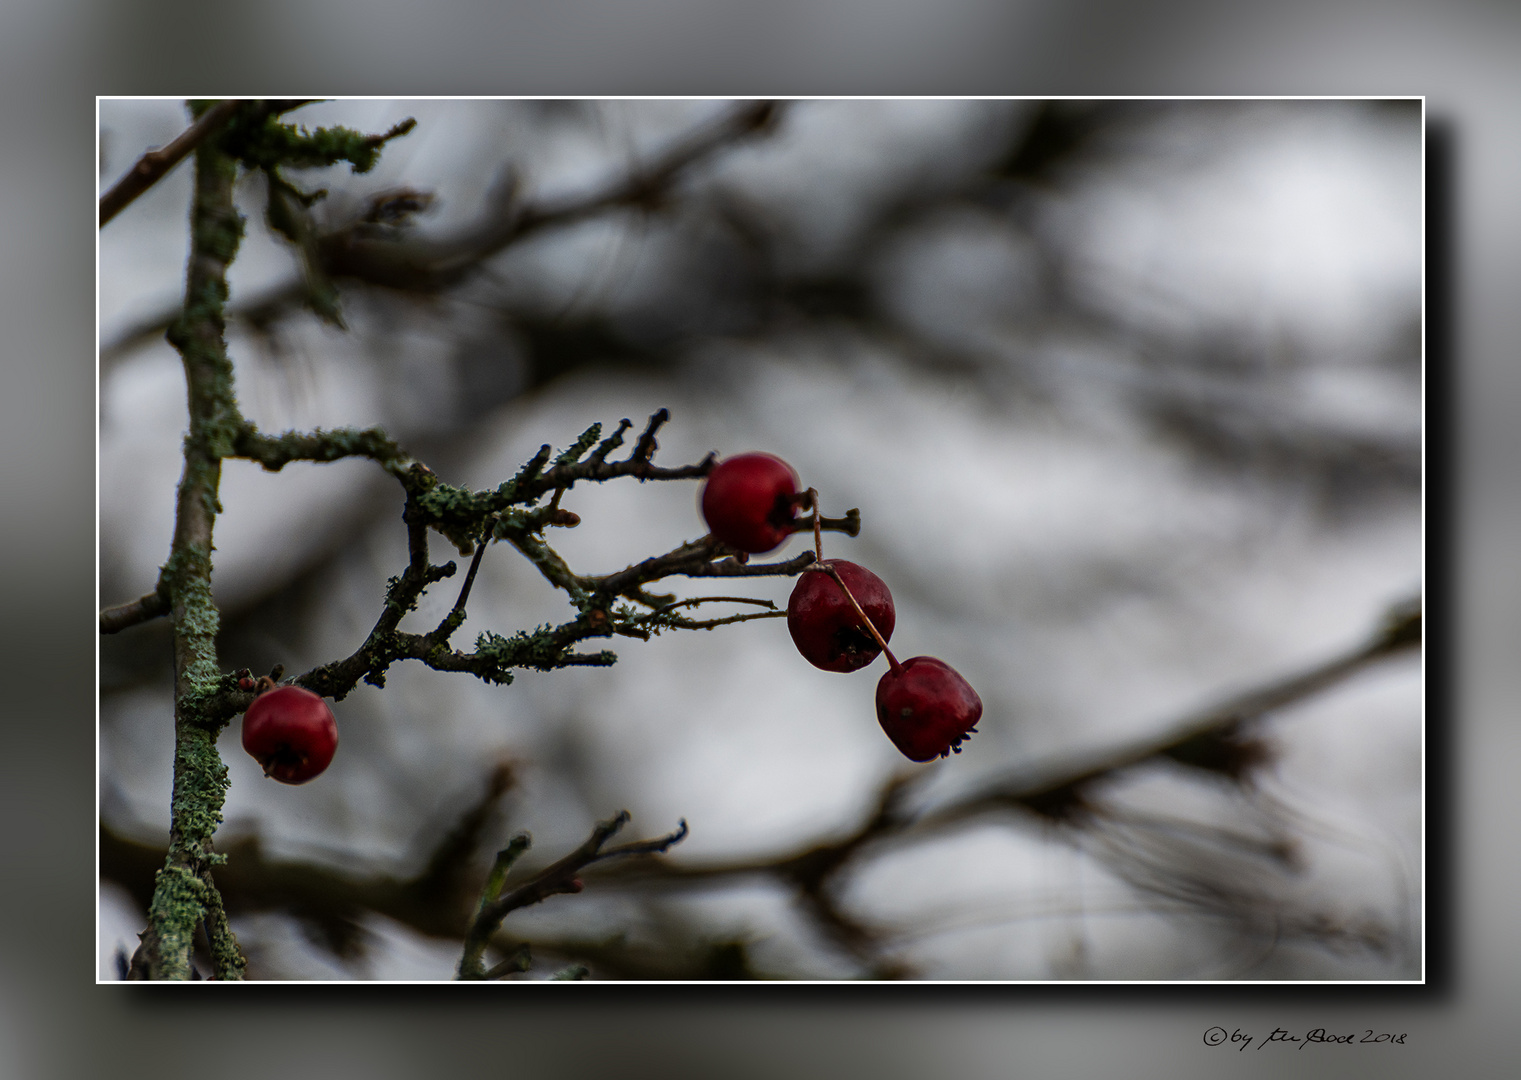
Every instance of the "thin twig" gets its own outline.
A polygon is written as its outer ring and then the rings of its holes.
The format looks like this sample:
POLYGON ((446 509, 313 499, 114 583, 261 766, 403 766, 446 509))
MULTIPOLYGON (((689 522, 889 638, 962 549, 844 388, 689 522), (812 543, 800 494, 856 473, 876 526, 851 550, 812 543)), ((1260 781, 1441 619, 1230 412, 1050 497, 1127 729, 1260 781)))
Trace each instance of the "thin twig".
MULTIPOLYGON (((744 138, 774 130, 783 103, 752 101, 675 141, 646 166, 632 171, 587 194, 524 204, 505 199, 497 202, 485 219, 448 238, 404 240, 370 238, 364 234, 368 223, 358 219, 315 239, 316 250, 321 259, 320 271, 325 278, 353 280, 404 291, 432 293, 462 279, 487 259, 533 233, 552 228, 570 226, 597 215, 629 207, 652 208, 660 205, 684 173, 707 157, 744 138)), ((303 281, 291 281, 234 308, 228 316, 248 321, 266 321, 282 309, 301 302, 308 292, 303 281)), ((136 346, 161 335, 178 312, 164 312, 125 331, 99 350, 103 366, 136 346)), ((608 451, 599 449, 594 460, 604 460, 608 451)))
POLYGON ((159 181, 202 142, 222 128, 244 107, 270 115, 288 111, 310 102, 305 100, 252 101, 248 99, 228 99, 211 106, 193 123, 170 143, 159 149, 147 151, 99 200, 99 226, 102 227, 128 205, 159 181))
POLYGON ((220 102, 204 112, 195 122, 165 147, 146 152, 121 179, 99 199, 99 226, 103 226, 128 205, 165 175, 203 141, 231 120, 245 102, 239 98, 220 102))
POLYGON ((465 607, 486 549, 490 542, 491 534, 491 523, 489 520, 479 542, 454 606, 432 636, 442 643, 446 643, 450 634, 463 622, 466 612, 465 607))
POLYGON ((1338 684, 1368 666, 1420 645, 1420 608, 1404 603, 1393 608, 1376 634, 1367 642, 1343 654, 1240 695, 1167 727, 1156 737, 1099 751, 1084 760, 1038 766, 1012 774, 923 812, 911 813, 901 808, 909 784, 927 774, 920 772, 894 778, 886 785, 876 813, 844 839, 780 858, 685 864, 650 863, 617 871, 617 879, 691 882, 740 876, 777 875, 811 886, 836 874, 868 844, 883 840, 916 840, 958 827, 986 813, 1017 809, 1047 820, 1078 820, 1083 790, 1128 769, 1160 760, 1188 764, 1178 753, 1206 736, 1232 737, 1245 724, 1266 713, 1295 703, 1338 684))
POLYGON ((489 975, 483 968, 482 958, 485 948, 508 913, 539 902, 553 895, 580 892, 583 886, 578 874, 585 866, 626 855, 663 853, 686 837, 688 830, 685 819, 681 820, 676 831, 654 840, 636 842, 605 850, 604 846, 631 818, 626 810, 599 824, 579 847, 505 895, 498 896, 511 865, 531 844, 528 834, 520 834, 498 854, 496 864, 487 882, 466 940, 459 971, 461 979, 480 979, 489 975))

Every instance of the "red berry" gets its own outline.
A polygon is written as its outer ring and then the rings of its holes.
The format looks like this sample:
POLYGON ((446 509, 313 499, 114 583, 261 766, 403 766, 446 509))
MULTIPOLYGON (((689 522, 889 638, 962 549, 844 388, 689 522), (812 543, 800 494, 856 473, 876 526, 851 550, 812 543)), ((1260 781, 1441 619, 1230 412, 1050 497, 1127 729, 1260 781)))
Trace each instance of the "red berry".
POLYGON ((298 686, 281 686, 257 696, 245 713, 242 729, 242 745, 262 766, 266 775, 284 783, 297 784, 311 780, 326 769, 334 756, 338 740, 336 723, 329 707, 320 696, 298 686))
POLYGON ((922 762, 960 750, 960 743, 973 732, 982 714, 982 702, 973 688, 955 670, 937 658, 921 656, 904 661, 899 669, 887 671, 879 682, 876 694, 876 706, 880 724, 893 743, 912 761, 922 762))
POLYGON ((791 526, 797 515, 798 476, 787 463, 770 454, 755 452, 735 456, 719 462, 709 474, 701 496, 701 511, 713 535, 728 546, 753 554, 768 552, 781 545, 792 532, 791 526))
MULTIPOLYGON (((880 654, 880 648, 865 627, 838 582, 825 571, 810 566, 800 577, 790 597, 788 607, 788 628, 798 650, 811 664, 826 671, 851 672, 867 666, 880 654)), ((820 565, 833 567, 884 640, 890 640, 895 624, 895 607, 887 585, 871 571, 846 560, 826 560, 820 565)))

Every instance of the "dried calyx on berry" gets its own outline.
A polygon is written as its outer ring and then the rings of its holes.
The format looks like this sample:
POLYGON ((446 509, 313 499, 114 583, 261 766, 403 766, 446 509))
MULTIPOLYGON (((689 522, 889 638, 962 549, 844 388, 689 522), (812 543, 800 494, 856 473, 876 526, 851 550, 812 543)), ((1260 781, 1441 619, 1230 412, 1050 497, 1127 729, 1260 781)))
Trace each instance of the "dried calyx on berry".
POLYGON ((946 663, 934 657, 920 656, 911 658, 892 668, 879 681, 876 697, 878 719, 884 731, 899 750, 912 761, 922 762, 960 752, 960 743, 974 732, 983 710, 981 699, 967 681, 946 663))
POLYGON ((700 497, 701 512, 713 535, 723 543, 740 551, 756 554, 768 552, 780 546, 791 535, 798 510, 798 478, 796 472, 785 462, 771 454, 754 452, 727 458, 717 464, 708 475, 700 497))
POLYGON ((311 780, 327 768, 335 753, 338 739, 335 718, 324 699, 300 686, 276 686, 259 694, 245 712, 242 727, 243 748, 260 763, 266 775, 284 783, 299 784, 311 780))
POLYGON ((844 560, 825 560, 803 571, 788 602, 787 615, 788 630, 801 655, 817 668, 834 672, 851 672, 869 665, 882 650, 856 609, 857 604, 885 641, 890 640, 895 624, 895 609, 890 590, 878 576, 855 563, 844 560), (828 569, 839 575, 838 581, 828 569))

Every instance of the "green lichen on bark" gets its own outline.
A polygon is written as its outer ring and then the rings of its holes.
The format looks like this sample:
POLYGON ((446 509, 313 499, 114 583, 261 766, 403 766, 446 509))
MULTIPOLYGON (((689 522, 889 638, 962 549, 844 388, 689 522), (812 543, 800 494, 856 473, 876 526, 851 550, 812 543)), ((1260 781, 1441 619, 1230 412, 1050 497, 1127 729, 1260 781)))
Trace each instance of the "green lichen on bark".
POLYGON ((203 723, 186 723, 177 737, 174 762, 176 780, 171 802, 172 817, 186 847, 201 850, 201 845, 210 839, 222 820, 221 811, 229 785, 227 769, 216 748, 216 732, 203 723))
POLYGON ((568 448, 557 457, 554 462, 555 466, 572 464, 579 461, 584 455, 597 441, 600 437, 602 427, 601 423, 594 423, 568 448))
MULTIPOLYGON (((511 682, 511 668, 529 668, 547 672, 569 666, 612 666, 618 658, 611 650, 588 654, 571 653, 571 646, 585 634, 570 636, 566 626, 556 627, 546 623, 532 631, 520 631, 509 638, 487 631, 480 634, 476 641, 474 659, 488 663, 471 670, 487 681, 503 683, 511 682)), ((602 637, 611 632, 603 630, 602 637)))
POLYGON ((507 540, 540 569, 544 576, 556 586, 564 590, 577 609, 584 612, 592 605, 592 598, 581 579, 552 547, 529 529, 523 527, 519 518, 505 513, 495 525, 494 534, 499 539, 507 540))
POLYGON ((157 947, 157 963, 150 966, 155 978, 185 980, 190 978, 190 955, 195 927, 204 916, 207 888, 197 876, 183 866, 169 865, 158 871, 155 882, 155 889, 148 913, 149 922, 157 947))
MULTIPOLYGON (((378 428, 264 437, 240 414, 226 341, 227 267, 237 255, 246 225, 233 200, 239 162, 269 171, 349 161, 357 173, 372 168, 385 142, 411 129, 411 120, 375 137, 340 128, 312 130, 277 123, 263 103, 250 102, 236 110, 224 129, 198 147, 183 309, 166 335, 181 355, 186 378, 189 425, 183 444, 184 467, 179 487, 173 546, 159 577, 173 626, 175 661, 175 747, 169 849, 149 908, 149 925, 130 969, 135 977, 182 979, 190 977, 189 958, 195 926, 204 924, 218 978, 241 979, 245 966, 210 874, 223 859, 211 847, 230 782, 216 747, 217 735, 234 714, 236 684, 220 671, 215 644, 221 618, 211 588, 214 521, 222 509, 218 497, 223 458, 246 455, 275 471, 292 459, 327 461, 350 456, 372 457, 401 478, 409 493, 425 493, 434 485, 431 473, 412 461, 378 428)), ((447 575, 444 568, 423 568, 424 584, 447 575)), ((212 102, 190 102, 191 113, 200 116, 212 102)))
POLYGON ((210 553, 204 545, 188 543, 175 549, 162 569, 163 578, 170 595, 175 621, 175 635, 185 643, 186 662, 177 673, 181 697, 193 692, 211 692, 220 683, 221 675, 215 653, 215 640, 220 626, 220 616, 213 597, 210 583, 212 568, 210 553))
POLYGON ((217 978, 225 980, 241 980, 246 972, 246 961, 231 931, 221 898, 214 886, 208 886, 204 891, 203 901, 206 911, 204 922, 217 978))
POLYGON ((466 488, 440 482, 416 496, 415 503, 425 522, 449 540, 463 554, 469 554, 480 531, 480 523, 485 517, 510 501, 510 496, 504 498, 501 492, 476 492, 466 488))
MULTIPOLYGON (((222 457, 232 452, 243 423, 237 408, 232 367, 225 346, 226 269, 241 242, 243 223, 232 202, 237 164, 208 142, 197 149, 195 187, 184 309, 168 336, 181 355, 186 376, 189 429, 183 445, 184 468, 179 489, 173 547, 162 573, 173 625, 175 662, 175 745, 169 851, 156 883, 142 960, 132 965, 154 978, 188 978, 192 930, 214 908, 208 896, 215 893, 208 870, 215 860, 212 844, 228 784, 226 771, 214 744, 226 717, 208 714, 205 703, 222 683, 215 642, 221 619, 211 589, 213 527, 221 508, 218 499, 222 457)), ((242 967, 228 958, 238 950, 227 930, 217 967, 221 978, 238 978, 242 967)))
MULTIPOLYGON (((341 428, 326 430, 319 428, 309 432, 288 431, 278 435, 262 435, 252 423, 245 423, 237 438, 236 455, 259 462, 266 471, 277 472, 291 461, 331 462, 350 457, 365 457, 374 460, 394 475, 410 477, 408 467, 413 464, 409 455, 380 428, 341 428)), ((431 474, 416 474, 416 485, 421 491, 431 486, 431 474)))
POLYGON ((415 121, 408 119, 382 135, 370 135, 339 126, 309 130, 305 126, 281 123, 269 116, 262 124, 251 130, 232 129, 224 139, 228 149, 251 168, 271 169, 280 167, 309 168, 329 166, 348 161, 354 173, 366 173, 377 163, 385 142, 405 134, 415 126, 415 121))

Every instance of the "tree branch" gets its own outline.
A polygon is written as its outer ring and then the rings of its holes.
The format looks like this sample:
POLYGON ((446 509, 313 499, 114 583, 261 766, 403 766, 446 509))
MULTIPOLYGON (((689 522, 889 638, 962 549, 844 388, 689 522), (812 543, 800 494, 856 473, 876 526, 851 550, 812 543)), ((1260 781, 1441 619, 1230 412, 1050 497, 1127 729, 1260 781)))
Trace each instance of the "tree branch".
POLYGON ((171 610, 167 592, 157 590, 132 601, 102 610, 99 617, 101 634, 113 634, 137 624, 168 615, 171 610))
MULTIPOLYGON (((1081 790, 1128 769, 1159 761, 1190 765, 1201 775, 1246 776, 1196 751, 1201 736, 1237 737, 1249 719, 1315 695, 1371 665, 1420 645, 1420 608, 1405 604, 1394 609, 1367 643, 1335 658, 1257 688, 1170 726, 1149 742, 1122 745, 1082 763, 1035 768, 921 811, 909 805, 915 786, 934 773, 926 767, 895 775, 883 786, 870 813, 842 837, 769 858, 672 863, 657 859, 591 870, 597 882, 617 887, 708 888, 746 877, 772 878, 793 888, 809 918, 829 937, 870 967, 875 977, 899 977, 906 972, 877 962, 884 935, 843 911, 837 896, 842 875, 882 845, 923 842, 987 813, 1021 809, 1025 820, 1082 825, 1101 809, 1072 799, 1064 790, 1081 790)), ((247 841, 234 848, 232 862, 218 874, 233 912, 289 905, 331 920, 360 909, 376 910, 433 936, 462 938, 470 925, 455 905, 463 884, 453 888, 448 906, 422 901, 419 883, 380 878, 355 881, 318 866, 295 863, 270 864, 247 841)), ((163 855, 125 842, 102 828, 102 874, 144 896, 140 885, 163 855)), ((545 950, 617 966, 635 962, 632 953, 600 943, 544 943, 545 950)), ((534 902, 534 881, 545 891, 552 880, 566 886, 592 863, 568 864, 564 859, 509 895, 514 906, 534 902)), ((518 945, 493 931, 494 944, 511 954, 499 973, 520 969, 518 945)), ((501 893, 506 870, 484 892, 495 900, 501 893)), ((660 977, 645 958, 629 971, 660 977)), ((478 837, 483 814, 466 815, 478 837)), ((620 848, 600 853, 605 856, 635 851, 620 848)), ((461 868, 468 851, 448 864, 461 868)))
POLYGON ((289 111, 309 102, 300 100, 286 101, 250 101, 243 99, 229 99, 212 106, 201 114, 194 123, 165 147, 147 152, 99 199, 99 227, 103 226, 123 209, 155 184, 186 156, 203 142, 224 127, 245 107, 260 117, 289 111))
POLYGON ((717 151, 745 137, 773 129, 782 107, 774 102, 748 103, 678 139, 645 167, 636 169, 591 193, 523 205, 515 201, 515 183, 503 184, 495 205, 483 220, 449 238, 405 240, 373 238, 357 221, 317 239, 323 271, 332 278, 346 277, 385 287, 416 292, 434 292, 459 281, 487 259, 525 237, 547 228, 568 226, 610 210, 630 208, 652 211, 663 205, 682 174, 717 151))
POLYGON ((879 843, 917 841, 961 826, 973 818, 1014 809, 1046 822, 1081 824, 1095 810, 1083 795, 1095 785, 1127 770, 1162 759, 1243 782, 1253 765, 1266 760, 1266 749, 1244 731, 1248 723, 1325 690, 1373 664, 1421 645, 1421 612, 1417 601, 1393 606, 1369 640, 1339 656, 1268 683, 1169 726, 1158 736, 1097 752, 1085 760, 1040 766, 1020 771, 928 810, 913 813, 904 806, 911 786, 932 773, 926 769, 893 777, 883 788, 874 813, 843 838, 779 857, 676 864, 659 860, 607 873, 607 881, 692 885, 737 877, 770 876, 790 882, 819 916, 830 901, 833 881, 868 848, 879 843))
MULTIPOLYGON (((487 259, 535 232, 574 224, 602 213, 629 207, 653 209, 664 204, 675 185, 687 171, 725 147, 750 136, 774 131, 786 103, 753 101, 675 141, 646 166, 615 179, 588 194, 524 203, 515 202, 510 184, 482 219, 451 237, 441 239, 376 237, 367 214, 313 239, 318 273, 326 279, 344 279, 410 292, 433 293, 464 278, 487 259)), ((263 323, 308 296, 306 282, 298 280, 277 287, 232 311, 232 318, 263 323)), ((174 315, 169 313, 146 319, 102 346, 100 353, 102 365, 162 333, 174 315)))
MULTIPOLYGON (((149 921, 131 971, 147 978, 185 979, 190 976, 189 956, 194 928, 219 909, 209 871, 215 860, 211 837, 219 821, 228 782, 215 739, 226 719, 207 721, 199 706, 222 682, 215 649, 219 615, 211 594, 211 557, 222 457, 230 448, 231 434, 240 421, 233 389, 233 371, 225 349, 223 307, 227 295, 226 272, 242 236, 242 221, 233 204, 234 161, 205 142, 196 150, 196 181, 192 220, 192 242, 183 313, 169 335, 181 354, 186 376, 190 420, 170 558, 161 575, 161 590, 168 599, 173 628, 175 680, 175 748, 169 849, 149 909, 149 921)), ((218 921, 218 978, 241 979, 244 963, 228 931, 218 921)))
POLYGON ((244 104, 242 100, 225 100, 210 108, 169 144, 159 149, 146 152, 134 165, 99 201, 99 226, 104 226, 107 222, 165 175, 204 140, 228 123, 244 104))
POLYGON ((543 901, 552 895, 581 892, 583 885, 577 874, 584 868, 598 862, 629 855, 663 853, 686 837, 688 830, 684 818, 676 831, 658 839, 627 844, 603 851, 603 847, 631 818, 626 810, 613 818, 598 824, 586 841, 571 853, 537 873, 533 878, 504 895, 498 896, 511 865, 532 844, 527 834, 519 834, 499 853, 466 938, 458 975, 463 980, 486 978, 482 957, 486 947, 509 912, 543 901))

